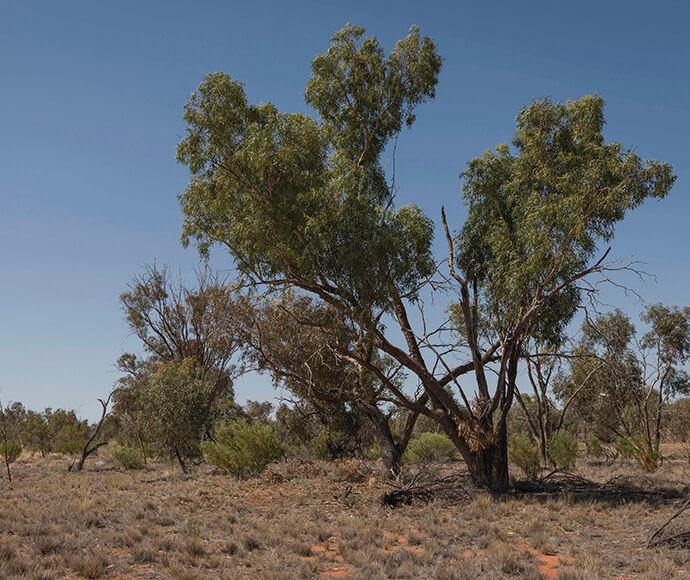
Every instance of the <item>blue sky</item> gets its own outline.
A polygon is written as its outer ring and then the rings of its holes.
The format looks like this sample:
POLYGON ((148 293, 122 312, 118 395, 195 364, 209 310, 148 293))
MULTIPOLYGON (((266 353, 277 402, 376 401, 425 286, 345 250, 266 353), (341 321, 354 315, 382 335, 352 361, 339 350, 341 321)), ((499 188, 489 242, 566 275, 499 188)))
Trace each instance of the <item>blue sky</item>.
MULTIPOLYGON (((117 376, 112 365, 121 353, 139 348, 122 319, 118 297, 132 276, 154 260, 186 276, 199 261, 194 249, 181 249, 178 193, 185 189, 189 175, 174 161, 176 145, 184 131, 183 105, 207 72, 223 71, 244 82, 250 101, 273 101, 281 110, 309 112, 302 97, 313 57, 327 49, 330 36, 347 22, 363 25, 389 49, 414 23, 435 40, 445 61, 435 100, 419 108, 416 126, 402 134, 395 159, 400 203, 415 202, 437 221, 444 204, 453 228, 461 227, 464 212, 458 198, 458 175, 473 156, 511 138, 516 112, 533 97, 574 98, 597 91, 607 100, 607 138, 635 148, 642 157, 668 161, 679 176, 670 198, 638 208, 619 228, 612 247, 615 257, 635 256, 658 279, 636 287, 647 301, 687 305, 690 202, 686 193, 690 179, 690 40, 687 33, 690 9, 686 2, 583 1, 573 2, 315 2, 66 2, 3 2, 0 31, 0 395, 3 401, 20 400, 29 408, 67 407, 93 419, 98 410, 97 398, 106 395, 117 376)), ((236 384, 237 400, 270 399, 275 394, 268 381, 247 377, 236 384)), ((230 269, 230 259, 218 251, 211 260, 214 267, 230 269)), ((632 313, 639 305, 616 294, 615 304, 632 313)))

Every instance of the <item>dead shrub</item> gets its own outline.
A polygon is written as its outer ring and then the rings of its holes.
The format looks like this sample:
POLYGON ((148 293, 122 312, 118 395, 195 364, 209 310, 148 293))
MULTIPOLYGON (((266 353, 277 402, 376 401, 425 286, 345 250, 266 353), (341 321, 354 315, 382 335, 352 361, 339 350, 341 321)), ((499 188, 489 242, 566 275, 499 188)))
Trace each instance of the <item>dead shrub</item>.
POLYGON ((338 459, 334 461, 335 480, 353 483, 360 483, 365 481, 369 478, 371 471, 370 467, 362 460, 351 458, 346 458, 342 459, 338 459))

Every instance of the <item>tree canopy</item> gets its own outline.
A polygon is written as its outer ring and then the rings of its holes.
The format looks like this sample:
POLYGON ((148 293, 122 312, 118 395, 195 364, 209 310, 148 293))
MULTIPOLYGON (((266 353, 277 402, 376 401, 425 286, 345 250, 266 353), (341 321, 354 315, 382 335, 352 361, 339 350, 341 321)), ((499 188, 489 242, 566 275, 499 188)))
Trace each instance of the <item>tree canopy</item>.
POLYGON ((387 144, 414 121, 417 106, 434 97, 441 61, 434 43, 415 28, 386 55, 375 38, 365 38, 363 28, 348 25, 334 36, 327 52, 315 58, 305 97, 318 116, 279 112, 271 103, 249 105, 242 84, 219 72, 207 76, 184 108, 188 130, 178 149, 178 160, 189 167, 192 179, 180 199, 184 216, 183 243, 195 243, 203 257, 214 243, 227 247, 240 274, 250 283, 297 287, 328 305, 351 327, 353 339, 337 353, 381 382, 388 400, 438 421, 464 458, 476 483, 504 490, 508 484, 505 421, 512 402, 523 342, 531 335, 556 339, 571 319, 587 278, 607 271, 606 252, 597 256, 598 244, 611 240, 616 223, 648 197, 664 198, 675 178, 668 164, 640 159, 633 151, 603 138, 603 100, 597 95, 557 104, 543 98, 521 108, 511 148, 506 143, 471 161, 463 174, 462 196, 469 217, 455 238, 442 217, 449 248, 447 277, 441 274, 432 253, 433 223, 416 205, 395 206, 395 190, 387 180, 382 159, 387 144), (452 325, 443 323, 439 329, 417 326, 407 310, 423 306, 418 297, 440 288, 457 293, 452 325), (413 397, 401 390, 370 355, 372 347, 417 377, 421 391, 413 397), (473 370, 476 388, 474 395, 456 379, 473 370), (495 386, 489 386, 490 366, 496 371, 495 386), (455 386, 457 399, 446 387, 455 386))

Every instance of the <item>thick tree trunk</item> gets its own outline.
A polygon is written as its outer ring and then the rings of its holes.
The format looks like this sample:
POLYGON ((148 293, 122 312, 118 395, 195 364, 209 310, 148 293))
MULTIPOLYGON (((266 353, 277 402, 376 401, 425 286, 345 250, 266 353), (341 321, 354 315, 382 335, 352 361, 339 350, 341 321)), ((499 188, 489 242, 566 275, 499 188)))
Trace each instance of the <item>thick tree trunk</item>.
POLYGON ((505 441, 499 442, 479 452, 473 453, 464 458, 470 473, 470 477, 475 485, 486 488, 497 493, 503 493, 508 491, 509 487, 509 474, 508 469, 507 446, 505 441))
POLYGON ((476 486, 486 488, 497 493, 503 493, 508 491, 510 487, 507 450, 507 432, 505 424, 494 429, 489 425, 480 428, 476 423, 467 422, 458 426, 450 420, 441 422, 447 434, 462 456, 469 471, 470 478, 476 486))

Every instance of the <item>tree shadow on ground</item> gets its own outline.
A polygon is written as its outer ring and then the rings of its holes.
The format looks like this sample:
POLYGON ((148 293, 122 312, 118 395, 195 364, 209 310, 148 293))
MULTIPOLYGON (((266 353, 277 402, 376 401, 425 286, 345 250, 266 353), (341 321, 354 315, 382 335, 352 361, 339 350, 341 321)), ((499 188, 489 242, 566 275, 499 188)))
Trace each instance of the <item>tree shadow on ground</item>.
POLYGON ((597 502, 612 507, 628 503, 645 503, 651 506, 661 506, 673 503, 687 495, 690 488, 671 481, 660 481, 644 475, 620 475, 601 483, 593 481, 571 473, 560 472, 542 479, 531 489, 527 489, 518 482, 514 483, 509 495, 514 497, 525 498, 529 497, 539 501, 548 501, 558 498, 565 498, 574 503, 588 503, 597 502))
MULTIPOLYGON (((494 494, 494 498, 500 501, 511 498, 532 499, 543 502, 564 498, 573 503, 589 503, 596 502, 612 507, 628 503, 645 503, 651 506, 662 506, 671 504, 684 497, 690 492, 690 488, 671 481, 660 481, 644 475, 619 475, 603 483, 599 483, 574 474, 563 472, 556 472, 538 481, 515 481, 508 493, 494 494)), ((437 479, 425 477, 415 477, 405 482, 401 481, 389 482, 390 489, 381 496, 381 504, 390 507, 433 502, 445 505, 455 505, 470 502, 486 490, 478 488, 472 484, 467 474, 463 472, 437 479)))

